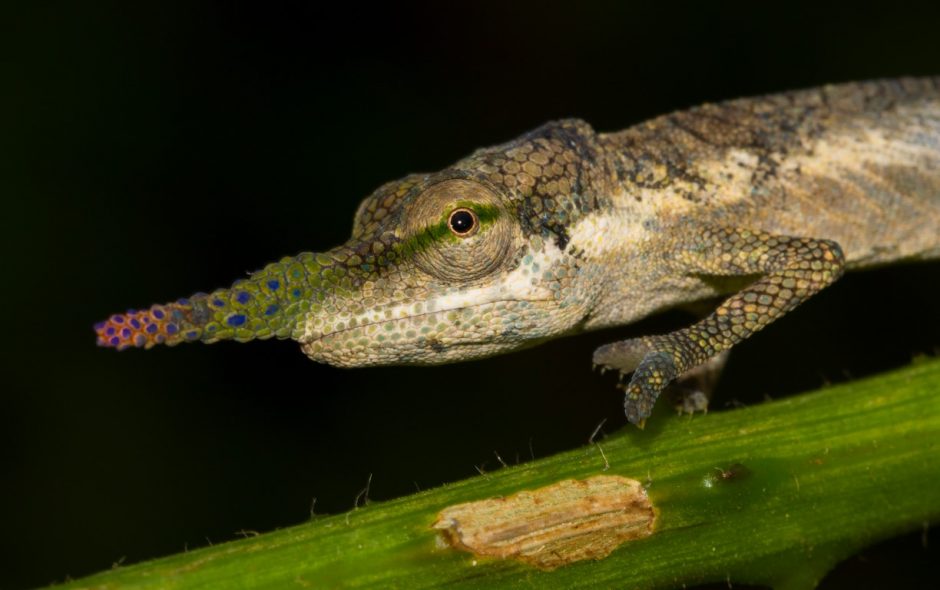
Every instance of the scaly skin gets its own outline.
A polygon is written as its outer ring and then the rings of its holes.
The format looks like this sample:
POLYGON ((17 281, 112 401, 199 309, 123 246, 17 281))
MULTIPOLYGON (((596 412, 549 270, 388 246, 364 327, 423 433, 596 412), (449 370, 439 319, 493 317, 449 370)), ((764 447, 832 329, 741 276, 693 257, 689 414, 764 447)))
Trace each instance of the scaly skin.
POLYGON ((504 145, 480 150, 439 173, 412 175, 379 188, 359 206, 350 241, 328 252, 286 258, 223 290, 112 317, 96 326, 99 344, 118 348, 228 339, 293 338, 311 359, 339 366, 448 363, 499 354, 570 333, 628 323, 669 307, 721 295, 731 295, 707 318, 678 332, 608 344, 595 351, 594 363, 633 376, 626 388, 626 415, 640 425, 667 383, 764 327, 837 279, 844 270, 940 256, 940 77, 856 83, 708 105, 660 117, 618 133, 597 134, 582 120, 553 121, 504 145))

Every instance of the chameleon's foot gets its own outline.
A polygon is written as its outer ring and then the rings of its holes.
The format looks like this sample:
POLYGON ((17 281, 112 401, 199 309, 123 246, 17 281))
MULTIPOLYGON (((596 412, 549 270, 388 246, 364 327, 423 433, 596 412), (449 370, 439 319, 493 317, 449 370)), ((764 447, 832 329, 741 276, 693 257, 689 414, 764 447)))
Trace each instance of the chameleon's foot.
POLYGON ((666 387, 676 377, 676 370, 674 362, 670 354, 663 352, 654 352, 647 355, 638 366, 626 388, 626 395, 624 405, 626 416, 629 422, 636 425, 644 421, 651 414, 654 403, 666 387))
POLYGON ((617 369, 622 377, 628 373, 633 372, 631 380, 625 387, 626 395, 624 404, 626 417, 631 424, 640 425, 650 416, 654 403, 666 387, 676 376, 677 372, 674 360, 671 354, 653 349, 648 339, 634 339, 606 345, 598 348, 593 355, 594 364, 604 369, 617 369))
POLYGON ((699 365, 766 326, 839 277, 844 270, 844 255, 839 245, 833 241, 770 235, 745 229, 705 228, 679 256, 691 270, 721 276, 742 276, 756 273, 764 276, 722 302, 710 315, 693 325, 667 334, 625 341, 601 347, 594 354, 594 364, 618 369, 622 374, 636 369, 627 389, 626 412, 629 421, 635 424, 649 415, 653 404, 667 384, 679 374, 699 365))

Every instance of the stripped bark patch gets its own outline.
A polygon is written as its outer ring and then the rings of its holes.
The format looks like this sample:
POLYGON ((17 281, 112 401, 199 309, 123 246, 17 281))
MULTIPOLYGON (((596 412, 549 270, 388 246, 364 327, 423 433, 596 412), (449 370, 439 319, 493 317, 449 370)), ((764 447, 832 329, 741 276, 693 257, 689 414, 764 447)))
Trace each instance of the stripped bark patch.
POLYGON ((481 556, 515 559, 548 570, 586 559, 602 559, 624 542, 649 536, 652 532, 655 514, 645 490, 639 481, 618 476, 597 476, 582 480, 565 480, 536 490, 519 492, 505 498, 494 498, 446 507, 432 527, 440 530, 442 538, 448 545, 481 556))

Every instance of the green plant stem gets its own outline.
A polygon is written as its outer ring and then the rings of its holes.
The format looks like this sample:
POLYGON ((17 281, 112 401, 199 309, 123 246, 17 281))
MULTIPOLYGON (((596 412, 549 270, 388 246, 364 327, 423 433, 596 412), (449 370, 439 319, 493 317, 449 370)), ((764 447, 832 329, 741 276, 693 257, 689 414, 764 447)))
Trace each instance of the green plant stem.
POLYGON ((922 527, 940 515, 940 360, 934 359, 876 377, 749 408, 692 417, 654 417, 646 432, 630 428, 590 446, 391 501, 372 504, 345 514, 318 518, 299 526, 110 571, 66 584, 67 588, 339 588, 522 587, 556 588, 595 587, 669 587, 713 581, 768 584, 780 588, 810 588, 836 563, 875 541, 922 527), (440 510, 450 505, 534 489, 568 478, 581 479, 600 474, 619 475, 643 481, 658 515, 654 534, 644 539, 626 542, 605 559, 574 563, 552 571, 542 571, 514 561, 479 557, 441 545, 431 526, 440 510))

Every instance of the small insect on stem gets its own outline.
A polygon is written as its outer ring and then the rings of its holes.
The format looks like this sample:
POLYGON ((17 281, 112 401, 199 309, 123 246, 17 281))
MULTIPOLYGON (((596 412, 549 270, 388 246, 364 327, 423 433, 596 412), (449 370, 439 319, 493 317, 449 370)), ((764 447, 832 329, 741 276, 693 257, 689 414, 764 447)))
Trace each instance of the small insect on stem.
POLYGON ((714 471, 705 476, 702 483, 707 488, 713 487, 719 483, 727 483, 739 481, 750 476, 752 473, 751 469, 740 463, 734 463, 726 468, 715 467, 714 471))

